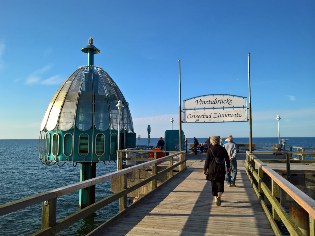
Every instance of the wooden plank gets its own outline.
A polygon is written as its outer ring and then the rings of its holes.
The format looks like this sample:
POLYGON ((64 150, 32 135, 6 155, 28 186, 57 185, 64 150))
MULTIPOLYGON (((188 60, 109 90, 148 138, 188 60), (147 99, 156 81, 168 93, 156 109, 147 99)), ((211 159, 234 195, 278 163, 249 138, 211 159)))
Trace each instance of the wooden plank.
POLYGON ((247 176, 243 165, 243 161, 238 161, 238 166, 237 187, 229 187, 225 186, 225 192, 222 197, 222 207, 217 207, 211 193, 211 185, 209 181, 206 181, 203 171, 204 160, 196 159, 194 160, 188 160, 188 167, 186 171, 177 175, 174 179, 170 180, 167 184, 148 197, 141 200, 137 207, 127 210, 127 213, 118 220, 109 226, 104 225, 97 228, 97 235, 149 235, 153 234, 166 235, 244 235, 244 233, 251 235, 274 235, 273 231, 247 176))

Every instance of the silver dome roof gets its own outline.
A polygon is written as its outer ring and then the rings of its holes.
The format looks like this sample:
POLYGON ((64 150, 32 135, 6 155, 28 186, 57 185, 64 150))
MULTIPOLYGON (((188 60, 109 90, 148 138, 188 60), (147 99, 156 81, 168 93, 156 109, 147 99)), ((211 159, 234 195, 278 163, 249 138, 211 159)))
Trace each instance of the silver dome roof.
POLYGON ((134 132, 132 119, 128 104, 119 88, 113 80, 102 68, 93 66, 82 66, 77 69, 60 87, 52 98, 42 121, 40 131, 50 131, 55 129, 65 131, 69 130, 75 127, 83 132, 93 127, 101 131, 104 131, 108 129, 113 129, 117 130, 118 122, 118 110, 116 106, 120 99, 124 107, 123 107, 121 115, 120 128, 128 131, 129 132, 134 132))

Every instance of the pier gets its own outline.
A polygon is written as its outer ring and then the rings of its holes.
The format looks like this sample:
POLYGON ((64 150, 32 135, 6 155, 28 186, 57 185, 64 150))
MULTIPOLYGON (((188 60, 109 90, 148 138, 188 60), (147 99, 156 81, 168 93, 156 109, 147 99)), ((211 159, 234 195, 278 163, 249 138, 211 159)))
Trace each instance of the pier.
POLYGON ((203 169, 205 155, 196 155, 188 155, 187 166, 187 170, 181 173, 160 189, 149 196, 139 201, 136 206, 131 209, 125 214, 112 222, 104 224, 89 235, 191 235, 243 235, 245 232, 251 235, 274 235, 271 227, 266 216, 263 211, 247 176, 244 166, 244 159, 239 161, 240 167, 238 171, 237 187, 229 187, 225 186, 225 193, 223 194, 221 207, 216 206, 211 191, 211 186, 210 182, 205 180, 203 169))
MULTIPOLYGON (((271 160, 278 159, 277 169, 286 169, 287 165, 285 158, 287 154, 281 157, 270 153, 239 153, 237 157, 238 161, 238 173, 236 187, 225 186, 221 207, 216 205, 212 196, 210 182, 205 180, 203 169, 205 154, 192 155, 181 152, 174 152, 156 160, 156 152, 153 159, 136 165, 126 166, 120 157, 119 167, 126 167, 121 170, 61 188, 2 205, 0 207, 1 220, 5 220, 5 215, 12 213, 37 204, 41 204, 42 210, 41 229, 32 233, 36 235, 54 235, 61 232, 80 220, 84 219, 100 209, 114 202, 119 200, 119 212, 113 217, 105 221, 86 235, 149 235, 153 234, 166 235, 241 235, 245 234, 254 235, 315 235, 315 201, 272 169, 273 163, 266 163, 271 160), (57 218, 57 199, 62 196, 110 180, 114 181, 115 177, 118 187, 113 194, 62 219, 57 218), (127 181, 133 171, 141 175, 141 171, 149 172, 149 176, 131 184, 127 181), (141 197, 133 202, 127 202, 129 195, 142 188, 141 193, 141 197), (283 227, 287 229, 285 233, 281 231, 283 227), (147 191, 145 197, 142 193, 147 191), (262 156, 266 156, 266 162, 262 156)), ((310 161, 305 170, 314 170, 314 162, 310 161)), ((295 170, 295 163, 291 163, 291 169, 295 170)), ((122 150, 119 155, 122 158, 122 150)))

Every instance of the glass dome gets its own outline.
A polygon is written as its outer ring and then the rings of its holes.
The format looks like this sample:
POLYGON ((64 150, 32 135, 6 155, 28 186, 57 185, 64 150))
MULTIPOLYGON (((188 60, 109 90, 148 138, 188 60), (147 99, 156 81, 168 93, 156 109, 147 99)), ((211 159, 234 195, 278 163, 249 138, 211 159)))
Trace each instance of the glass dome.
POLYGON ((119 88, 110 76, 102 68, 94 66, 94 55, 100 52, 93 44, 93 39, 90 37, 89 45, 82 49, 83 52, 88 54, 88 65, 79 67, 60 87, 54 95, 51 100, 46 111, 40 127, 39 150, 39 157, 42 162, 49 164, 62 161, 83 162, 95 162, 109 160, 116 160, 116 148, 128 148, 135 147, 136 143, 136 135, 134 131, 132 119, 128 104, 119 88), (121 109, 119 110, 117 106, 118 102, 121 109))
POLYGON ((102 131, 109 129, 118 130, 118 110, 116 106, 119 100, 122 102, 123 106, 120 123, 120 129, 125 130, 128 132, 134 132, 133 124, 131 114, 127 103, 121 91, 113 80, 102 68, 98 67, 82 66, 75 71, 60 87, 53 97, 47 109, 41 125, 40 131, 51 131, 57 129, 62 131, 66 131, 74 128, 75 127, 81 131, 86 131, 92 128, 102 131))

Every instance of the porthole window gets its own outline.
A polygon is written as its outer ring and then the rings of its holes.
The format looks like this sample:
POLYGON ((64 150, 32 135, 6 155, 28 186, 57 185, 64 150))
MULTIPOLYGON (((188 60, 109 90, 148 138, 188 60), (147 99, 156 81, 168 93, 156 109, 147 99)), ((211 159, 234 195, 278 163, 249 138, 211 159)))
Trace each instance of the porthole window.
POLYGON ((89 152, 89 136, 86 134, 81 134, 79 137, 79 154, 82 155, 87 155, 89 152))
POLYGON ((101 133, 100 133, 96 135, 95 140, 95 154, 98 156, 102 156, 105 152, 105 135, 101 133))
POLYGON ((53 135, 52 146, 52 154, 55 156, 59 155, 59 135, 58 133, 54 133, 53 135))
POLYGON ((50 133, 46 133, 46 149, 45 147, 46 151, 46 154, 49 155, 50 155, 51 145, 51 138, 50 133))
POLYGON ((66 157, 67 155, 68 157, 72 155, 72 154, 73 146, 72 148, 73 143, 72 141, 73 137, 72 134, 68 133, 64 135, 63 153, 66 157))

